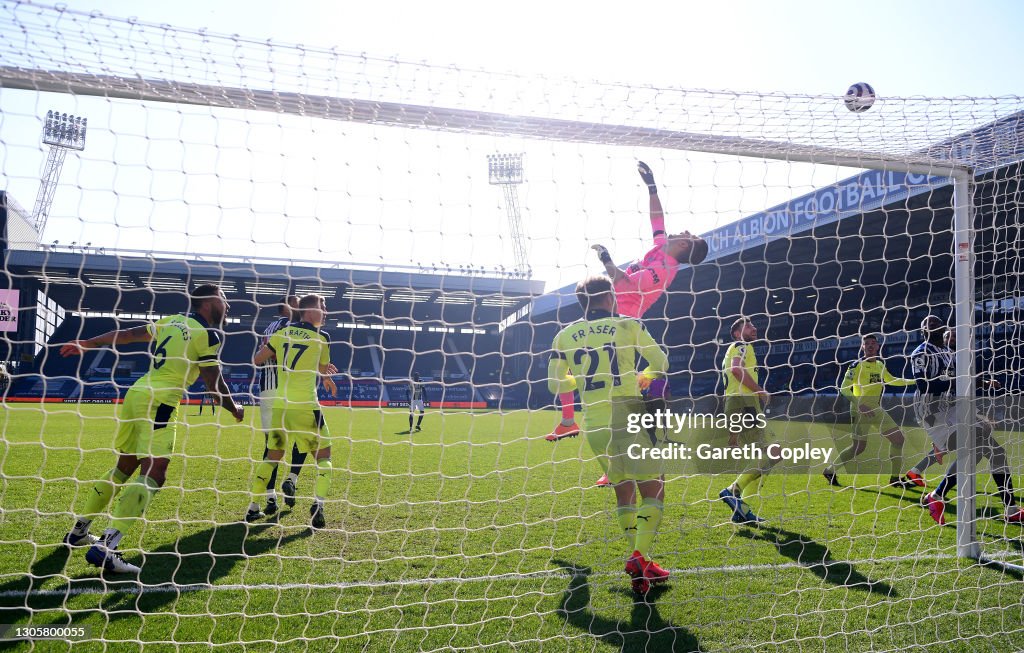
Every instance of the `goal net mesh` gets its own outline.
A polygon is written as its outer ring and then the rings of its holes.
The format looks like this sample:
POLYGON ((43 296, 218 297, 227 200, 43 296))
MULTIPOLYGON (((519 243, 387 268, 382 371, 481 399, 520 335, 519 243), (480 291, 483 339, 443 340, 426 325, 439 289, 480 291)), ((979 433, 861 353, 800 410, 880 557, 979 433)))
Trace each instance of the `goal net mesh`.
MULTIPOLYGON (((896 380, 908 378, 925 316, 955 327, 954 267, 962 255, 973 261, 973 323, 979 411, 1004 449, 1012 478, 1020 475, 1021 366, 1020 159, 1024 159, 1023 98, 879 98, 868 111, 853 114, 840 96, 727 92, 574 80, 405 61, 155 25, 29 3, 0 2, 0 173, 3 179, 0 361, 4 361, 0 456, 0 622, 22 626, 88 626, 87 642, 35 641, 36 650, 213 646, 230 650, 851 650, 1023 648, 1020 530, 983 461, 977 468, 977 515, 957 515, 955 489, 947 494, 945 528, 921 505, 955 455, 920 472, 928 487, 890 487, 933 448, 913 409, 913 386, 889 388, 878 404, 906 442, 900 449, 881 437, 889 422, 861 431, 841 388, 869 333, 877 337, 885 367, 896 380), (641 320, 669 357, 669 412, 720 414, 733 321, 750 317, 757 379, 772 397, 766 417, 769 441, 830 451, 830 459, 779 467, 745 489, 744 502, 767 523, 738 525, 721 495, 743 470, 722 462, 667 463, 661 522, 648 555, 673 574, 670 582, 636 596, 623 569, 630 552, 616 490, 595 486, 604 460, 586 436, 547 441, 562 415, 547 381, 552 340, 581 315, 574 284, 605 270, 590 246, 603 244, 622 268, 653 248, 647 189, 636 171, 640 160, 654 171, 669 233, 701 233, 710 247, 706 262, 682 268, 641 320), (62 541, 117 458, 114 435, 125 422, 118 403, 153 364, 146 343, 61 356, 62 345, 188 311, 190 290, 212 282, 229 301, 219 356, 225 383, 247 412, 240 424, 209 402, 201 380, 185 392, 166 481, 119 545, 139 575, 102 574, 62 541), (261 375, 252 360, 285 295, 323 295, 337 394, 319 389, 334 468, 323 487, 313 456, 294 469, 290 442, 276 479, 278 514, 244 522, 266 443, 259 405, 261 375), (86 124, 85 149, 58 151, 40 141, 47 117, 86 124), (971 176, 973 243, 954 239, 954 174, 971 176), (972 519, 990 564, 957 557, 955 520, 972 519), (325 486, 325 528, 310 530, 309 507, 325 486), (493 154, 522 165, 520 176, 487 168, 493 154), (281 484, 296 471, 296 505, 286 507, 281 484)), ((668 425, 657 433, 663 443, 712 443, 708 432, 668 425)), ((117 497, 92 522, 96 536, 109 527, 117 497)))

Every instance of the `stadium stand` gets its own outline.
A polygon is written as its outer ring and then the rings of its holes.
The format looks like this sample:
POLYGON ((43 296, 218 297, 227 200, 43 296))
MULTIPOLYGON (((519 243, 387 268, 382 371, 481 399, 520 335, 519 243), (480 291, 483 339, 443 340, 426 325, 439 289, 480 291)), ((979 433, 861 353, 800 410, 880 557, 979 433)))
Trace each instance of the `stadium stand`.
MULTIPOLYGON (((63 359, 57 353, 61 343, 143 323, 147 317, 186 311, 186 289, 207 281, 221 284, 232 306, 221 356, 228 385, 242 401, 252 401, 253 368, 250 361, 258 343, 256 338, 273 318, 274 304, 285 293, 319 292, 327 297, 333 360, 337 361, 339 397, 321 396, 325 403, 401 406, 408 400, 405 384, 415 370, 424 378, 428 406, 476 407, 521 406, 526 404, 526 385, 502 392, 501 384, 506 372, 502 349, 509 346, 499 326, 525 307, 542 288, 542 283, 493 274, 304 267, 218 261, 206 263, 85 251, 61 251, 39 248, 6 251, 11 278, 23 297, 43 296, 68 312, 44 342, 34 330, 39 306, 24 305, 18 336, 3 343, 0 359, 21 361, 7 397, 15 401, 116 401, 149 366, 144 347, 137 345, 87 353, 82 359, 63 359)), ((189 401, 200 401, 201 383, 191 390, 189 401)), ((6 207, 6 196, 0 191, 0 207, 6 207)))

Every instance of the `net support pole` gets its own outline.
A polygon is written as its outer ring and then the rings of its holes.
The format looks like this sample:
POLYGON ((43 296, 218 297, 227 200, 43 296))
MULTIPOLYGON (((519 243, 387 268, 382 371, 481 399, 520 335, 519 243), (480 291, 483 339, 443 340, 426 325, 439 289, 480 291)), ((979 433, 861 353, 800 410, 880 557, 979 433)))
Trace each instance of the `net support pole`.
POLYGON ((976 497, 977 493, 976 472, 975 395, 974 278, 972 175, 971 171, 956 171, 954 175, 954 264, 955 330, 957 347, 955 352, 956 382, 954 413, 956 421, 957 501, 957 556, 978 559, 980 552, 977 535, 976 497))

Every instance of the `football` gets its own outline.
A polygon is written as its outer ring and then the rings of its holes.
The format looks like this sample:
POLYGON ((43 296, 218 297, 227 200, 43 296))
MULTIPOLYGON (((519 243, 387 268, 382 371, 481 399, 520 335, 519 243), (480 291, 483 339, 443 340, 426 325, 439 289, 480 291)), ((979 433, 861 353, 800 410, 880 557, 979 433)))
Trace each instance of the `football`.
POLYGON ((851 85, 846 92, 844 99, 846 107, 851 111, 857 113, 864 112, 872 107, 876 98, 875 92, 873 88, 870 84, 864 82, 860 82, 851 85))

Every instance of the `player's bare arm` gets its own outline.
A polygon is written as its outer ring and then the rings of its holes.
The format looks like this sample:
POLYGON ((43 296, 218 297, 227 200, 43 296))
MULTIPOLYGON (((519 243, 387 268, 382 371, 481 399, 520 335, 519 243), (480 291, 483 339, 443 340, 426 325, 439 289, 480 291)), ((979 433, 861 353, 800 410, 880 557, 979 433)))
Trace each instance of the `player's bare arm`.
POLYGON ((732 359, 730 366, 730 371, 737 380, 745 387, 760 396, 764 399, 768 398, 767 392, 759 385, 747 371, 741 358, 737 356, 732 359))
POLYGON ((321 380, 324 386, 328 391, 332 397, 337 397, 338 389, 336 384, 333 379, 330 375, 325 374, 321 376, 321 380))
POLYGON ((336 367, 333 363, 327 363, 329 364, 319 366, 319 373, 326 375, 333 375, 338 373, 338 369, 336 367))
POLYGON ((333 363, 327 363, 329 364, 319 366, 320 378, 326 389, 330 392, 332 396, 337 397, 338 388, 333 380, 332 375, 337 374, 338 370, 333 363))
POLYGON ((609 277, 611 278, 613 285, 626 278, 625 273, 615 265, 607 249, 603 246, 598 244, 592 246, 604 266, 609 277))
POLYGON ((235 417, 236 421, 241 422, 244 416, 244 411, 242 407, 236 404, 226 383, 221 374, 220 365, 200 367, 200 375, 209 391, 218 399, 220 406, 229 412, 235 417))
POLYGON ((146 342, 150 342, 153 338, 148 326, 139 326, 126 329, 110 331, 88 339, 71 341, 62 346, 60 352, 61 356, 66 357, 80 355, 86 350, 107 346, 115 346, 121 344, 126 344, 146 342))
POLYGON ((264 345, 260 349, 254 356, 253 362, 255 366, 260 366, 275 358, 275 351, 268 345, 264 345))

